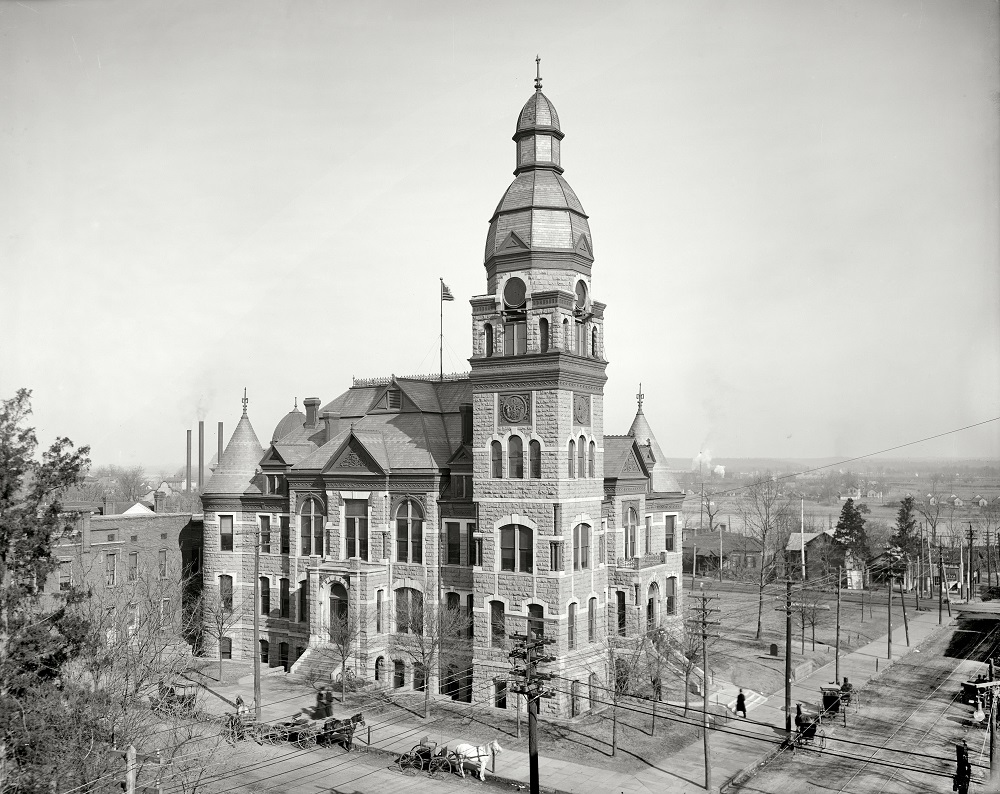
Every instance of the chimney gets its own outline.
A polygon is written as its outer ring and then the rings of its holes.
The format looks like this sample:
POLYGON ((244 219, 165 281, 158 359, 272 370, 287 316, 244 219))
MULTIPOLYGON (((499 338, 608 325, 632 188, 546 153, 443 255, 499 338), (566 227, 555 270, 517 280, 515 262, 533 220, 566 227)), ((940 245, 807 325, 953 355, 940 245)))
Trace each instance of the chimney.
POLYGON ((198 469, 198 492, 201 493, 203 489, 204 481, 204 421, 200 419, 198 427, 199 432, 198 469))
POLYGON ((216 468, 220 464, 224 449, 223 448, 224 441, 223 428, 223 423, 221 420, 218 424, 217 456, 216 468))
POLYGON ((192 432, 189 428, 187 431, 187 445, 186 468, 185 489, 185 493, 189 495, 191 491, 192 461, 192 432))
POLYGON ((104 502, 103 511, 103 515, 110 515, 114 514, 115 508, 115 502, 111 500, 111 498, 105 495, 104 502))
POLYGON ((321 402, 319 398, 312 397, 304 399, 303 403, 306 410, 306 417, 305 426, 308 428, 316 427, 317 423, 318 408, 321 402))
POLYGON ((332 438, 334 434, 334 428, 340 417, 339 412, 326 411, 322 413, 321 417, 324 424, 324 441, 329 442, 332 438))

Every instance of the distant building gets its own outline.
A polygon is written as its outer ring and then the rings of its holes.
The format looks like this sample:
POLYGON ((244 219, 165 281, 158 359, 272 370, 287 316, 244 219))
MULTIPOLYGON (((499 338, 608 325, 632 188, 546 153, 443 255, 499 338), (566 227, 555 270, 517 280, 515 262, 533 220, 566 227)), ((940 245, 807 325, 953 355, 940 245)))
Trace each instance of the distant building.
POLYGON ((831 573, 835 574, 844 548, 835 540, 833 530, 825 530, 817 533, 791 533, 785 548, 785 563, 788 574, 795 578, 801 578, 803 547, 807 582, 830 577, 831 573))

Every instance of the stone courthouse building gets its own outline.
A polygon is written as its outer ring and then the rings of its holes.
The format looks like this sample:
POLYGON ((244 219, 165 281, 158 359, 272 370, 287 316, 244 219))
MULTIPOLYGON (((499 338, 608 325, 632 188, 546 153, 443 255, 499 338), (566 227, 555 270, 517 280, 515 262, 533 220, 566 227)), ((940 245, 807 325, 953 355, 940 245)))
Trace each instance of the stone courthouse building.
POLYGON ((510 672, 506 635, 530 629, 557 640, 549 649, 556 693, 542 708, 566 716, 584 713, 610 677, 608 645, 680 619, 681 542, 674 529, 683 495, 666 470, 666 460, 640 407, 625 435, 604 433, 605 305, 592 296, 593 246, 588 216, 563 175, 559 116, 536 80, 536 89, 517 118, 515 176, 491 218, 485 249, 486 293, 472 298, 472 372, 462 376, 355 379, 348 390, 328 403, 310 397, 278 423, 265 449, 257 439, 246 409, 203 495, 205 589, 231 602, 238 617, 219 651, 238 659, 257 652, 270 665, 300 670, 323 663, 336 672, 334 656, 325 652, 331 616, 360 616, 361 633, 352 665, 362 676, 388 686, 437 689, 458 699, 513 709, 502 679, 510 672), (471 651, 442 670, 425 671, 402 651, 413 610, 435 610, 440 603, 470 617, 471 651), (254 604, 254 542, 260 537, 259 598, 254 604), (253 648, 252 609, 260 613, 260 647, 253 648))

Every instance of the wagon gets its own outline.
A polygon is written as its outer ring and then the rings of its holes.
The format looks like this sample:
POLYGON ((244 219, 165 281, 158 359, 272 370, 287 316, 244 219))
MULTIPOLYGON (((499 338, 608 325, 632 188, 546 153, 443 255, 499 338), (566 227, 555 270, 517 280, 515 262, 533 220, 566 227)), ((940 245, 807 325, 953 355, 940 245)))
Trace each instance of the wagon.
POLYGON ((434 778, 452 774, 458 770, 460 761, 446 746, 439 749, 436 742, 427 741, 429 737, 425 737, 407 753, 401 754, 396 760, 396 764, 400 771, 411 776, 421 771, 427 771, 430 777, 434 778))
POLYGON ((158 688, 158 695, 150 695, 150 703, 153 711, 160 714, 171 715, 192 714, 196 709, 197 685, 192 683, 173 683, 168 685, 160 681, 158 688))

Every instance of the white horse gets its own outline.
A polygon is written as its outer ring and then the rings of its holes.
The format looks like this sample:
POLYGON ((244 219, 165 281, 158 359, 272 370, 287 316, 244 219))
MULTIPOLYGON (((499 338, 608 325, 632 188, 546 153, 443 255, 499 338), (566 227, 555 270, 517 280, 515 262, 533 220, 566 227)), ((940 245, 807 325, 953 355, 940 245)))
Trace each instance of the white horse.
POLYGON ((464 764, 469 764, 473 766, 478 766, 478 776, 481 781, 485 781, 485 775, 486 761, 503 750, 497 741, 494 740, 485 745, 478 746, 467 743, 461 743, 455 746, 453 751, 459 762, 458 767, 462 777, 465 777, 464 764))

